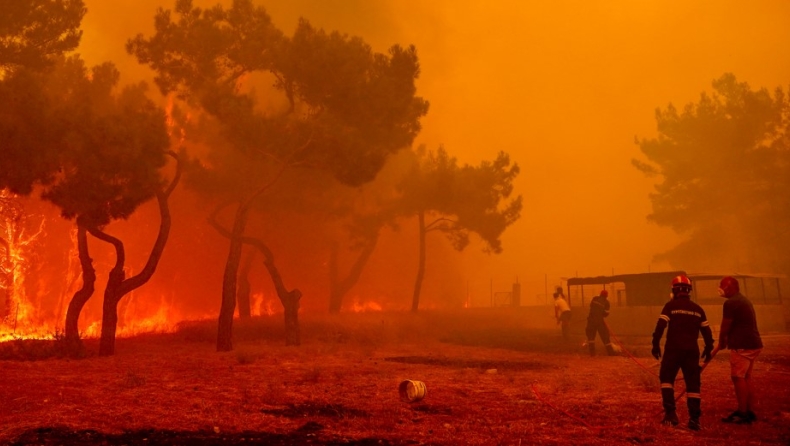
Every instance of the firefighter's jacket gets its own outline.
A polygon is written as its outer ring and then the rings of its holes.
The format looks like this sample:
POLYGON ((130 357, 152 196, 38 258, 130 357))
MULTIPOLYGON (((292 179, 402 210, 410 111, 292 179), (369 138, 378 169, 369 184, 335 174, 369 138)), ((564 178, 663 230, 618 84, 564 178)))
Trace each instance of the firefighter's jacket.
POLYGON ((590 311, 588 317, 588 321, 593 322, 603 322, 603 319, 609 315, 610 304, 607 298, 599 295, 593 298, 590 304, 590 311))
POLYGON ((653 336, 653 347, 660 347, 660 340, 666 327, 668 326, 667 337, 665 344, 665 350, 694 350, 699 352, 698 337, 701 332, 706 346, 713 349, 713 336, 705 313, 702 308, 687 297, 675 297, 664 306, 657 322, 653 336))

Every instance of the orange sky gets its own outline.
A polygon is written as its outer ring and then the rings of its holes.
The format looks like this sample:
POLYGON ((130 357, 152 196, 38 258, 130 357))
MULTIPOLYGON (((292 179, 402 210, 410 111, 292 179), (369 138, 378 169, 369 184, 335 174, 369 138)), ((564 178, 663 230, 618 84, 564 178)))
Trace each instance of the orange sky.
MULTIPOLYGON (((790 2, 777 0, 697 2, 678 0, 600 1, 559 0, 555 1, 385 0, 260 0, 278 25, 290 35, 300 15, 319 27, 361 36, 379 52, 396 43, 416 45, 422 66, 418 92, 432 104, 416 143, 435 148, 440 144, 462 161, 476 164, 504 149, 522 168, 515 190, 525 198, 522 218, 503 236, 504 253, 493 257, 478 255, 479 245, 472 243, 463 256, 472 295, 487 295, 492 278, 497 290, 506 291, 516 276, 525 286, 523 302, 528 303, 562 277, 655 271, 684 266, 651 263, 652 256, 675 245, 677 236, 646 221, 652 184, 630 164, 640 154, 633 137, 655 137, 654 110, 671 102, 680 106, 698 99, 700 92, 710 91, 711 81, 729 71, 755 88, 789 86, 790 2)), ((89 10, 83 23, 84 35, 80 51, 90 64, 110 60, 119 65, 125 78, 151 75, 122 50, 125 40, 140 31, 150 36, 156 5, 172 9, 174 1, 142 0, 86 0, 89 10)), ((216 1, 194 1, 199 6, 213 5, 216 1)))

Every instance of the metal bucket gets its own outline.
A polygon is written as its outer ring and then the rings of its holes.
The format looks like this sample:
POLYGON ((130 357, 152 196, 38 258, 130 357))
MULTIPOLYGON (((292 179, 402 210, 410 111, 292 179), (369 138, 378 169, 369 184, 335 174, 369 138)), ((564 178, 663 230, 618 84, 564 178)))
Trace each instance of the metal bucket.
POLYGON ((416 402, 422 400, 425 396, 427 392, 426 385, 422 381, 412 380, 405 380, 399 384, 399 392, 401 400, 407 402, 416 402))

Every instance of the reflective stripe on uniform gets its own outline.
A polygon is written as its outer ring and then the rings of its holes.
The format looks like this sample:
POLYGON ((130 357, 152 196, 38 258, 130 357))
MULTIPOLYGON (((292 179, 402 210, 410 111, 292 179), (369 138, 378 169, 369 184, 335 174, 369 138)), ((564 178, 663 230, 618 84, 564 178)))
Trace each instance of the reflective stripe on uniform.
POLYGON ((709 324, 708 321, 703 321, 701 324, 702 327, 706 327, 710 325, 709 324))
POLYGON ((670 321, 668 320, 670 320, 668 316, 662 314, 662 315, 659 316, 659 319, 662 319, 668 322, 670 321))
POLYGON ((686 394, 687 398, 692 398, 701 399, 700 393, 693 393, 689 392, 686 394))
POLYGON ((665 388, 674 389, 674 384, 672 383, 661 383, 661 387, 662 389, 665 388))

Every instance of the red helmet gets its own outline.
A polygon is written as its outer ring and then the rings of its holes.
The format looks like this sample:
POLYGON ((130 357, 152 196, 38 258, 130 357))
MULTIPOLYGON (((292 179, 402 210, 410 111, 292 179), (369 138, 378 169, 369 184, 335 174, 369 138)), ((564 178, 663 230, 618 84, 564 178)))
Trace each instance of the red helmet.
POLYGON ((736 278, 730 276, 726 276, 721 280, 719 290, 719 294, 723 297, 729 298, 733 296, 739 292, 739 284, 736 278))
POLYGON ((672 291, 674 296, 681 296, 688 297, 692 289, 692 284, 690 280, 687 276, 683 275, 679 275, 674 277, 672 281, 672 291))
POLYGON ((608 291, 605 289, 604 289, 600 292, 600 296, 603 297, 608 297, 608 291))

